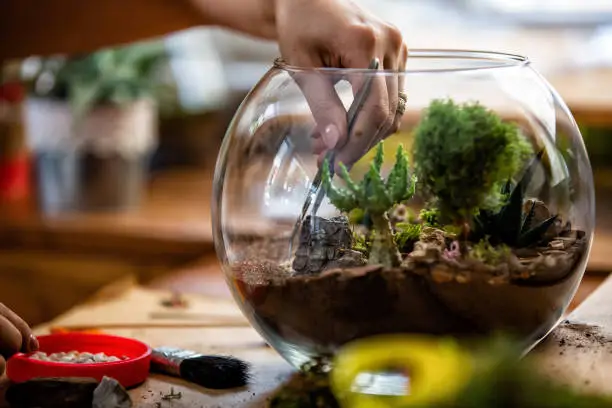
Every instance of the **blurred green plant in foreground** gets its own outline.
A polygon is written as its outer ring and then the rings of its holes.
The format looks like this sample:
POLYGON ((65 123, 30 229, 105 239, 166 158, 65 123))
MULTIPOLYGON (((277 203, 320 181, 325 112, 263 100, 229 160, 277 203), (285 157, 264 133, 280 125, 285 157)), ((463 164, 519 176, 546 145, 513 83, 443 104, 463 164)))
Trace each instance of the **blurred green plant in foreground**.
POLYGON ((359 340, 345 346, 336 356, 331 373, 327 374, 307 372, 296 375, 292 380, 276 393, 270 401, 270 408, 281 408, 337 407, 342 408, 486 408, 571 408, 612 407, 612 400, 602 396, 582 394, 563 385, 554 383, 540 374, 528 361, 520 359, 520 348, 513 342, 501 336, 468 348, 452 339, 405 335, 390 335, 359 340), (398 373, 409 379, 404 393, 397 393, 397 387, 389 387, 388 381, 377 388, 372 382, 364 382, 364 376, 389 372, 398 373), (393 395, 384 395, 384 389, 393 389, 393 395))

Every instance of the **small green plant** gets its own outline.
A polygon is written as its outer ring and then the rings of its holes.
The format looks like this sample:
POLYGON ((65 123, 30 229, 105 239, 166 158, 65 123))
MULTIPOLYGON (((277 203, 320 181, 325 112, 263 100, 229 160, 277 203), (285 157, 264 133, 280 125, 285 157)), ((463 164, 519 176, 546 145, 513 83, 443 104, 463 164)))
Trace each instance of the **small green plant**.
POLYGON ((399 223, 395 226, 396 232, 394 237, 396 245, 402 253, 407 253, 412 251, 414 245, 420 238, 423 226, 420 224, 415 224, 407 222, 403 223, 399 223))
POLYGON ((419 215, 419 219, 427 226, 434 227, 440 227, 439 220, 440 215, 438 209, 434 207, 429 208, 424 208, 420 211, 419 215))
POLYGON ((366 256, 368 255, 371 247, 371 243, 366 235, 358 231, 353 231, 353 245, 352 249, 360 252, 366 256))
POLYGON ((322 184, 332 204, 342 211, 349 213, 358 207, 368 214, 373 226, 372 243, 369 255, 369 264, 381 264, 388 267, 398 266, 401 260, 399 252, 395 244, 387 213, 394 205, 406 201, 412 197, 415 191, 416 178, 410 174, 408 156, 402 145, 398 147, 396 154, 396 162, 385 182, 381 176, 381 170, 383 162, 383 142, 379 142, 376 153, 369 170, 360 183, 355 183, 350 177, 347 169, 343 164, 339 163, 341 178, 346 182, 346 188, 337 188, 332 185, 331 178, 330 163, 326 160, 323 165, 322 184))
POLYGON ((510 255, 511 251, 509 247, 503 244, 493 246, 486 238, 479 241, 471 248, 470 257, 488 265, 496 265, 507 258, 510 255))
POLYGON ((438 222, 461 225, 468 229, 473 216, 481 209, 498 209, 503 199, 500 193, 500 184, 513 177, 533 152, 531 146, 514 124, 504 123, 497 114, 476 103, 457 104, 451 100, 435 100, 429 106, 415 131, 415 145, 414 156, 419 184, 424 193, 435 199, 439 212, 438 222))
POLYGON ((162 85, 158 75, 161 64, 168 61, 164 43, 159 41, 150 41, 120 47, 104 49, 88 54, 66 57, 49 57, 41 60, 39 68, 26 76, 25 81, 30 84, 30 92, 39 97, 68 100, 76 117, 82 117, 94 106, 103 104, 122 105, 142 98, 163 99, 169 97, 168 86, 162 85))
POLYGON ((525 193, 534 173, 536 166, 544 155, 542 150, 531 161, 519 182, 515 185, 511 180, 507 181, 500 193, 507 199, 499 211, 482 210, 474 219, 474 227, 471 239, 475 241, 487 237, 492 244, 504 244, 516 248, 528 247, 543 242, 545 234, 559 216, 555 215, 534 225, 533 222, 535 206, 535 201, 528 212, 524 212, 525 193))

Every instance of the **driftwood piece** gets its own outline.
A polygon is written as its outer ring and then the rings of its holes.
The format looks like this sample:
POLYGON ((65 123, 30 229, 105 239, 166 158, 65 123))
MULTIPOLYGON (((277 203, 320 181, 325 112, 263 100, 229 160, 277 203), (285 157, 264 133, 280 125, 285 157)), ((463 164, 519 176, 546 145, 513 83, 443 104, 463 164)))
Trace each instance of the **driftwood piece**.
POLYGON ((59 407, 66 408, 132 408, 132 402, 128 393, 116 380, 106 377, 101 382, 87 378, 47 378, 35 379, 21 383, 13 384, 7 389, 5 397, 11 408, 55 408, 59 407))
POLYGON ((73 408, 91 408, 94 390, 97 388, 98 384, 97 380, 87 378, 41 378, 11 385, 6 392, 5 398, 12 408, 56 407, 73 408))

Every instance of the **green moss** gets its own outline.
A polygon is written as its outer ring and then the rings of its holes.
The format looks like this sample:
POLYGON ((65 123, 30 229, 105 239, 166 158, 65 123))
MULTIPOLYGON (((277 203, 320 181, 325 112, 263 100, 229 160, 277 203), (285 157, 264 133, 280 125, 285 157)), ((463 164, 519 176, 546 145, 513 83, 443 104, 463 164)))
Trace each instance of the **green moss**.
POLYGON ((398 223, 396 226, 396 232, 394 236, 395 243, 402 253, 407 253, 412 251, 414 245, 420 238, 422 230, 422 224, 416 224, 405 222, 407 223, 398 223))
POLYGON ((366 256, 368 256, 370 249, 371 245, 370 241, 366 235, 362 233, 357 231, 353 231, 353 245, 352 249, 358 251, 362 253, 366 256))
POLYGON ((436 228, 440 227, 439 220, 440 216, 438 208, 432 207, 430 208, 425 208, 420 211, 419 216, 420 220, 427 226, 436 228))
POLYGON ((502 244, 494 247, 487 239, 482 239, 471 248, 469 252, 470 257, 486 264, 495 266, 506 259, 507 259, 511 252, 510 248, 506 245, 502 244))
POLYGON ((440 228, 446 233, 446 234, 448 238, 452 238, 454 239, 458 237, 461 233, 461 228, 462 227, 450 224, 449 225, 445 225, 440 228))
POLYGON ((425 194, 435 198, 443 220, 458 224, 468 221, 481 209, 496 209, 502 204, 501 185, 517 174, 533 151, 531 146, 514 124, 503 122, 497 114, 476 103, 457 104, 451 100, 434 100, 424 113, 423 117, 415 131, 415 143, 414 156, 419 186, 425 194))

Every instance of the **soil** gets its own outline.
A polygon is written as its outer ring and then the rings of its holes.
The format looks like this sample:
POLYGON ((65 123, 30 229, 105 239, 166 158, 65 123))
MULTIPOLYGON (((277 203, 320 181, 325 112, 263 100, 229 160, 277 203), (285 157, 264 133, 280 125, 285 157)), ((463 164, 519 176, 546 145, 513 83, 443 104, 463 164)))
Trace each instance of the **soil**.
POLYGON ((366 265, 352 254, 347 258, 346 246, 335 252, 320 249, 344 234, 343 230, 336 225, 326 234, 313 235, 320 240, 301 237, 297 255, 305 244, 318 249, 317 254, 327 254, 329 259, 317 255, 314 263, 304 261, 304 253, 287 262, 287 238, 251 238, 243 241, 240 250, 244 260, 233 264, 237 286, 250 306, 260 325, 292 346, 310 355, 332 354, 341 345, 354 339, 378 334, 395 333, 415 333, 467 337, 501 331, 509 332, 531 342, 545 335, 560 318, 581 278, 579 264, 585 262, 586 240, 583 232, 563 228, 546 246, 513 251, 505 261, 491 266, 475 260, 452 256, 448 251, 448 240, 442 230, 426 229, 410 254, 405 255, 401 267, 391 269, 376 265, 366 265), (353 266, 348 262, 338 263, 339 259, 354 259, 353 266))

